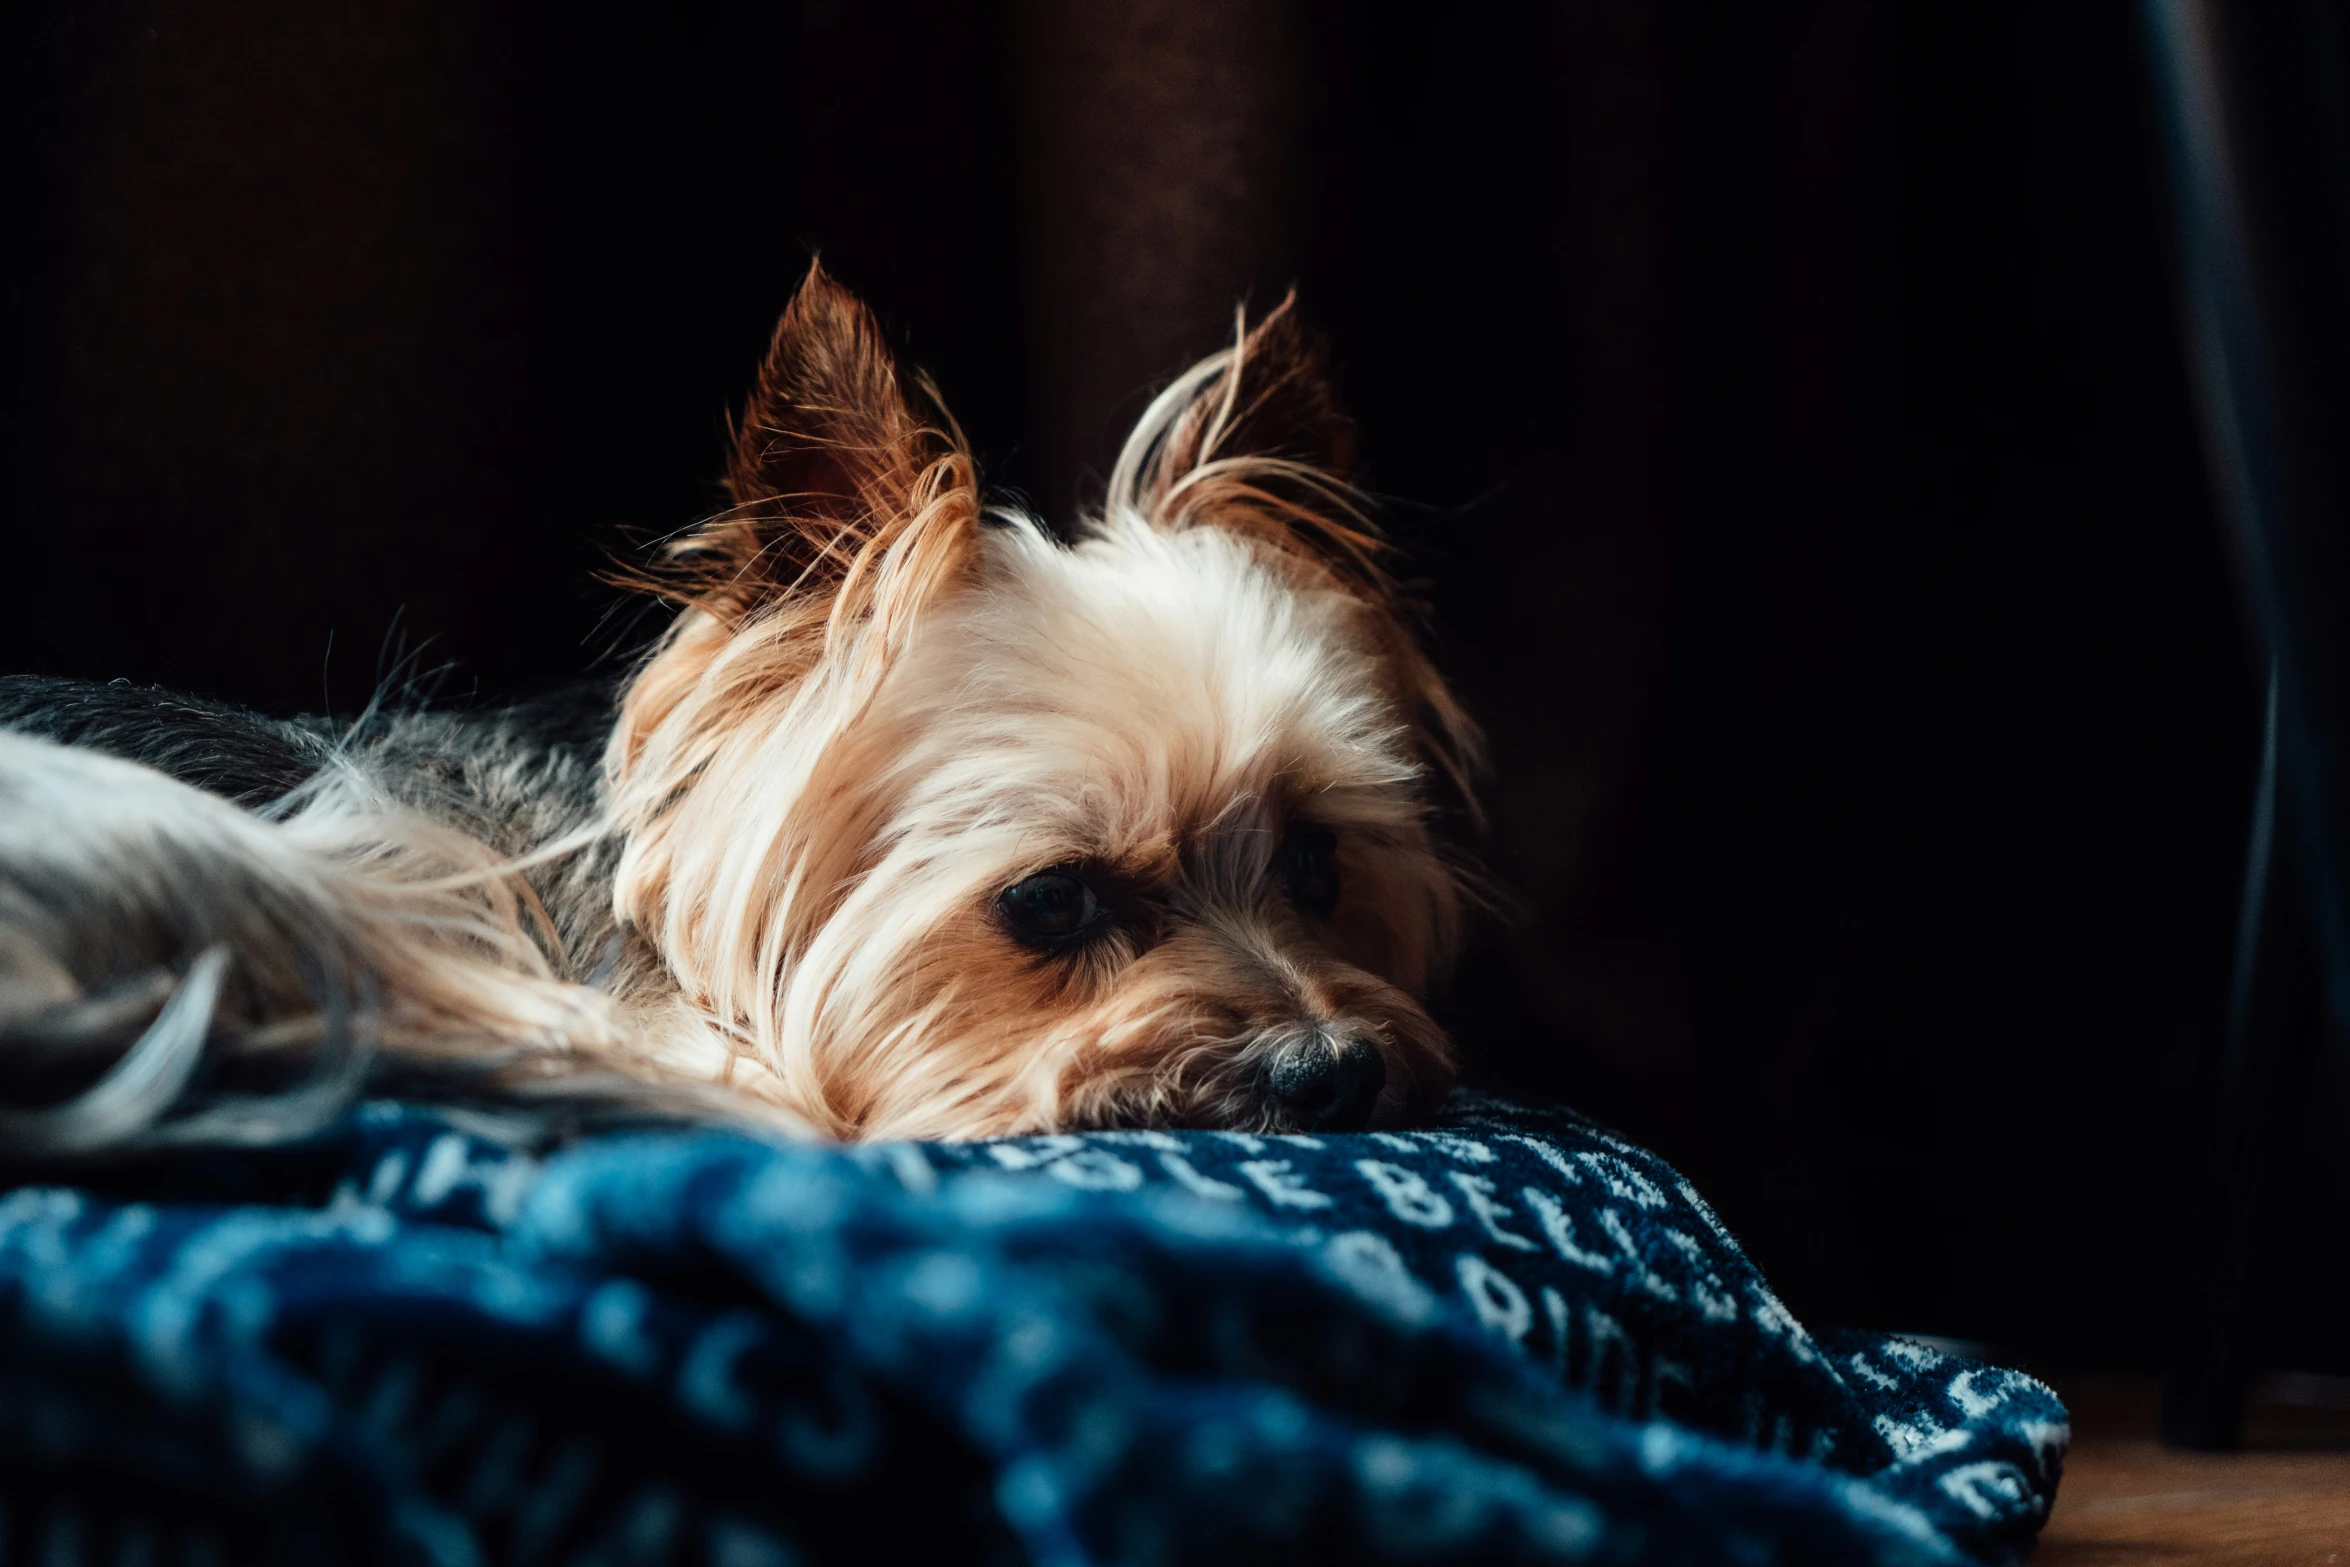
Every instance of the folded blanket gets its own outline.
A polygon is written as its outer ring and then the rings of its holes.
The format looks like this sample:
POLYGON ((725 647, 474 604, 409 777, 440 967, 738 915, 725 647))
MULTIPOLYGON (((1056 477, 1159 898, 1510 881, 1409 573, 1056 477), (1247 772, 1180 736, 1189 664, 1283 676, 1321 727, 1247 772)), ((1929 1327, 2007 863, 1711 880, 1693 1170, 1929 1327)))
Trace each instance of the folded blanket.
POLYGON ((536 1158, 462 1113, 366 1104, 330 1135, 274 1153, 159 1158, 87 1188, 22 1187, 0 1195, 0 1558, 49 1562, 682 1562, 734 1567, 907 1557, 1053 1564, 1264 1561, 1873 1563, 2022 1561, 2052 1498, 2067 1432, 2063 1407, 2040 1383, 1893 1337, 1808 1333, 1786 1311, 1697 1194, 1661 1160, 1577 1118, 1460 1095, 1434 1130, 1310 1137, 1126 1131, 953 1146, 783 1147, 711 1130, 602 1135, 536 1158))

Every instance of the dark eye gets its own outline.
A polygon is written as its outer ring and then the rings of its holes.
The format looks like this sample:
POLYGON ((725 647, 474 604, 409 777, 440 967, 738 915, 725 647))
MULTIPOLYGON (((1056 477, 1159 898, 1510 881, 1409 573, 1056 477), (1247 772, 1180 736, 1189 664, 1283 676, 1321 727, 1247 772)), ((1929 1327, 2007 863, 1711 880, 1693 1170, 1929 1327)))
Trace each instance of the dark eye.
POLYGON ((1104 921, 1107 912, 1088 881, 1077 869, 1057 868, 1033 874, 1005 890, 997 899, 997 908, 1016 938, 1030 945, 1046 949, 1058 948, 1084 938, 1104 921))
POLYGON ((1292 822, 1285 831, 1275 857, 1275 872, 1280 876, 1294 905, 1318 918, 1328 918, 1335 908, 1340 890, 1334 835, 1330 829, 1315 823, 1292 822))

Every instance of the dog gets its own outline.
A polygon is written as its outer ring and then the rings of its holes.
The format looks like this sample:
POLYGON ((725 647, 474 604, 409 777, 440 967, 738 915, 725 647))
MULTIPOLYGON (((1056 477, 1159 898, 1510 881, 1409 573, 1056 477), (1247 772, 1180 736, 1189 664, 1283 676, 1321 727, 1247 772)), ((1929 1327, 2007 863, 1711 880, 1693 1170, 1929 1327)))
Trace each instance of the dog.
POLYGON ((1393 1125, 1431 1108, 1455 1078, 1455 1051, 1424 1005, 1454 948, 1466 883, 1430 825, 1438 791, 1465 802, 1477 735, 1428 656, 1349 472, 1351 431, 1289 300, 1154 399, 1116 460, 1102 505, 1063 541, 1023 509, 984 503, 969 447, 927 381, 899 366, 866 308, 813 266, 778 324, 732 444, 723 512, 659 550, 630 580, 677 607, 675 620, 618 686, 492 712, 377 711, 346 731, 138 689, 16 677, 0 686, 0 1146, 57 1153, 285 1136, 373 1084, 519 1101, 574 1092, 754 1117, 833 1139, 963 1139, 1114 1125, 1304 1132, 1393 1125))

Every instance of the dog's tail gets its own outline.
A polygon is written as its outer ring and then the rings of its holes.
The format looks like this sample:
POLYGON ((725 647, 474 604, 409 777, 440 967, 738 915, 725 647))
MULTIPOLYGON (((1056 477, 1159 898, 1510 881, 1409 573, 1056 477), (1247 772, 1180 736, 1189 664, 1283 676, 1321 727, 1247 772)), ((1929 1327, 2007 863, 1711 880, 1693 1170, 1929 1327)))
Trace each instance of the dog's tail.
POLYGON ((0 732, 0 1162, 22 1165, 88 1160, 184 1144, 262 1145, 308 1136, 369 1090, 581 1110, 622 1105, 657 1113, 724 1114, 725 1101, 685 1083, 668 1083, 630 1047, 628 1021, 603 991, 560 979, 549 959, 544 918, 515 867, 467 835, 375 796, 362 774, 331 770, 306 787, 294 808, 265 818, 132 762, 0 732))

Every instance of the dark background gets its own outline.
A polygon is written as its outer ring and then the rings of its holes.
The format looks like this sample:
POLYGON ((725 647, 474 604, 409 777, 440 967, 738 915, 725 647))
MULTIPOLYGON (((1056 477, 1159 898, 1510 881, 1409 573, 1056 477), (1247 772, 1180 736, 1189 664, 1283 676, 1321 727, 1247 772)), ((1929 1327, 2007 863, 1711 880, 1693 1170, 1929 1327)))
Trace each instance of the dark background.
MULTIPOLYGON (((1066 521, 1149 391, 1294 280, 1330 347, 1391 527, 1425 583, 1441 657, 1493 739, 1484 857, 1513 906, 1481 933, 1447 1006, 1486 1080, 1569 1099, 1657 1146, 1694 1174, 1804 1315, 2123 1361, 2160 1358, 2171 1333, 2256 752, 2256 685, 2206 477, 2182 353, 2148 65, 2131 5, 1656 4, 1365 9, 1265 0, 467 6, 32 0, 5 23, 11 275, 0 668, 161 682, 277 710, 354 712, 408 649, 452 702, 514 695, 623 660, 652 624, 591 579, 628 530, 667 532, 713 506, 726 416, 811 249, 875 306, 972 432, 991 479, 1066 521)), ((2350 1371, 2338 1320, 2350 1199, 2340 1054, 2310 1047, 2257 1338, 2265 1365, 2350 1371)))

